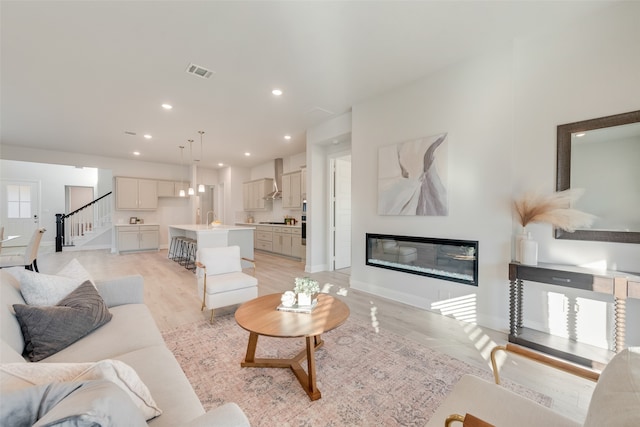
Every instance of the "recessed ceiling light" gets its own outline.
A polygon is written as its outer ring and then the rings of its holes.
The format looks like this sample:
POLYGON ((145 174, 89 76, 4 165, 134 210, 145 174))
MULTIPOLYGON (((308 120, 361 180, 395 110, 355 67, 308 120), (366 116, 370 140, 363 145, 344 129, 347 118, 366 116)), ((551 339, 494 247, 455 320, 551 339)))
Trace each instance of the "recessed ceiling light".
POLYGON ((142 153, 139 153, 141 152, 135 151, 134 150, 133 155, 138 156, 142 153))
POLYGON ((224 163, 218 163, 219 168, 220 167, 224 166, 224 163))
POLYGON ((161 105, 163 109, 167 110, 171 110, 173 107, 172 105, 165 103, 161 105))
POLYGON ((285 135, 284 138, 286 140, 291 140, 291 136, 289 135, 285 135))
POLYGON ((244 154, 245 156, 249 156, 252 154, 249 152, 245 152, 244 154))
POLYGON ((146 139, 150 139, 153 137, 149 134, 145 134, 142 136, 146 139))
POLYGON ((279 89, 276 88, 272 90, 272 94, 276 96, 281 96, 283 93, 283 91, 279 89))

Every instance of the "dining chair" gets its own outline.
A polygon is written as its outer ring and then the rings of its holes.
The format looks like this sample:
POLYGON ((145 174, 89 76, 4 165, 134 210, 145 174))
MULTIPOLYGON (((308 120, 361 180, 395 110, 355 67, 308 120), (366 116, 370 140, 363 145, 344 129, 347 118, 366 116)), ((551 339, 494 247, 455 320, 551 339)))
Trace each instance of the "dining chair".
POLYGON ((45 228, 37 228, 34 232, 23 254, 0 255, 0 268, 5 268, 19 266, 23 266, 27 269, 32 271, 39 272, 37 266, 37 256, 42 236, 46 230, 45 228))

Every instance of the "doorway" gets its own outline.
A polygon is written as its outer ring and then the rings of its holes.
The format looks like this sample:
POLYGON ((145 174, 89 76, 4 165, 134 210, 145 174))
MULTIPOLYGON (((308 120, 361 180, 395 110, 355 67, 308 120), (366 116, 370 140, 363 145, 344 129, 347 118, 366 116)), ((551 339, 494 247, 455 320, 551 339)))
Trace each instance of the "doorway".
POLYGON ((330 187, 331 193, 331 213, 330 217, 331 225, 332 255, 333 263, 332 270, 342 270, 351 268, 351 158, 351 154, 336 157, 331 159, 331 183, 330 187))
POLYGON ((6 242, 1 245, 4 247, 16 247, 27 246, 34 232, 39 226, 40 222, 39 213, 40 183, 35 181, 24 181, 2 180, 1 191, 1 218, 5 236, 15 235, 19 237, 6 242))

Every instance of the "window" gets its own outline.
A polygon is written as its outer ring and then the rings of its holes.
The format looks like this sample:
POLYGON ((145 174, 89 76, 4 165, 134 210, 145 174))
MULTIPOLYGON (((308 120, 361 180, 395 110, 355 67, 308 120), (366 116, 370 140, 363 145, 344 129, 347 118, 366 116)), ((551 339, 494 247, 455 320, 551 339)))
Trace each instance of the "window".
POLYGON ((7 185, 7 214, 8 218, 29 218, 32 216, 31 203, 31 187, 28 185, 11 185, 7 185))

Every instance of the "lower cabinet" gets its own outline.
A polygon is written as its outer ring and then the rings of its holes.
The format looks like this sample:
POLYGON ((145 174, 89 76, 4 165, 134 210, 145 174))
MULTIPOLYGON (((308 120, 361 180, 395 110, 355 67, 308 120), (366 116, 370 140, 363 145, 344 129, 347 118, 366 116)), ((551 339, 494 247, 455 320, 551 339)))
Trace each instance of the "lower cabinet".
POLYGON ((301 228, 285 227, 263 226, 256 226, 254 237, 254 248, 274 253, 298 258, 302 258, 301 232, 301 228))
POLYGON ((304 247, 302 244, 301 236, 302 238, 302 233, 300 228, 291 229, 292 233, 292 239, 291 256, 298 258, 303 258, 303 251, 304 247))
POLYGON ((117 226, 117 251, 120 252, 138 251, 149 250, 159 250, 159 225, 131 225, 129 226, 117 226))
POLYGON ((262 226, 257 226, 255 231, 254 246, 255 249, 258 249, 271 252, 273 251, 273 232, 272 227, 262 226))

